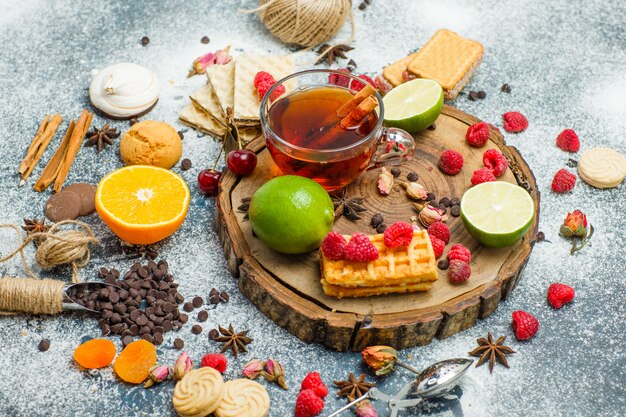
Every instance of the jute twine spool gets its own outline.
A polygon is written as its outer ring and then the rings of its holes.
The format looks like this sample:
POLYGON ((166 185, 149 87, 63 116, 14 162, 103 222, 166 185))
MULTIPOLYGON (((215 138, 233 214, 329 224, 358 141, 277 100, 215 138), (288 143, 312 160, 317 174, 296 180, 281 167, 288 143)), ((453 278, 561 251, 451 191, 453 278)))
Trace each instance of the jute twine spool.
POLYGON ((256 12, 267 29, 275 36, 287 44, 295 44, 309 48, 320 44, 331 38, 340 30, 349 15, 352 20, 351 0, 260 0, 260 5, 257 9, 243 11, 249 13, 256 12))
POLYGON ((12 224, 1 224, 0 228, 12 228, 18 233, 19 245, 14 251, 0 259, 0 263, 5 262, 20 253, 25 269, 31 278, 14 278, 4 277, 0 278, 0 311, 27 312, 39 314, 55 314, 62 310, 63 289, 64 281, 48 279, 39 279, 29 266, 26 260, 23 250, 32 240, 38 244, 35 255, 36 262, 44 269, 49 269, 69 263, 72 267, 72 283, 81 282, 78 269, 88 265, 90 258, 90 252, 89 245, 99 243, 90 227, 85 223, 69 220, 54 224, 48 232, 32 233, 24 241, 20 228, 12 224), (72 229, 63 229, 66 224, 79 227, 72 229))

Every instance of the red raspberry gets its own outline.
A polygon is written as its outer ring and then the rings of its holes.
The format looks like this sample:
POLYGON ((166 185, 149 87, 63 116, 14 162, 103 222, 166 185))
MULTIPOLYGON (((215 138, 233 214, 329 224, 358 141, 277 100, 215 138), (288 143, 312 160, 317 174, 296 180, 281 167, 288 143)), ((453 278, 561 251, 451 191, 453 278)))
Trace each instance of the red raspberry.
POLYGON ((568 303, 572 301, 575 295, 575 291, 573 287, 560 283, 552 283, 548 288, 547 294, 547 298, 552 307, 556 309, 560 309, 563 305, 568 303))
MULTIPOLYGON (((348 87, 350 83, 351 78, 349 77, 336 74, 333 73, 328 76, 328 80, 329 84, 334 85, 341 87, 348 87)), ((340 68, 342 69, 337 69, 338 72, 347 73, 345 74, 350 74, 350 70, 346 68, 340 68)))
POLYGON ((277 100, 278 98, 286 92, 286 90, 285 86, 281 84, 282 85, 279 85, 275 88, 270 97, 270 100, 273 101, 277 100))
POLYGON ((328 393, 327 387, 321 379, 320 373, 316 372, 312 372, 307 374, 301 384, 301 390, 305 390, 309 389, 314 391, 319 398, 325 398, 328 393))
POLYGON ((256 87, 257 93, 260 101, 261 100, 262 100, 266 93, 267 93, 274 83, 273 81, 263 80, 261 80, 256 87))
POLYGON ((440 239, 432 235, 429 235, 435 256, 436 260, 437 259, 442 255, 445 248, 446 243, 440 239))
POLYGON ((332 260, 339 260, 344 258, 344 253, 347 243, 343 235, 339 233, 335 232, 330 232, 324 239, 322 242, 322 250, 324 255, 328 258, 332 260))
POLYGON ((558 136, 556 140, 557 146, 561 149, 568 152, 577 152, 580 148, 580 141, 575 131, 571 129, 564 129, 558 136))
POLYGON ((402 222, 396 222, 391 225, 385 229, 384 234, 384 243, 386 247, 394 248, 400 246, 409 246, 413 237, 413 228, 410 224, 402 222))
POLYGON ((474 171, 471 179, 472 187, 481 183, 495 181, 497 180, 493 172, 490 168, 484 167, 474 171))
POLYGON ((450 249, 447 255, 448 261, 456 260, 460 260, 467 263, 471 262, 471 252, 464 245, 460 244, 454 244, 450 249))
POLYGON ((503 114, 504 125, 505 131, 512 133, 516 133, 521 132, 527 129, 528 125, 528 121, 526 117, 522 113, 516 112, 508 112, 503 114))
POLYGON ((488 124, 484 122, 479 122, 468 127, 466 134, 466 139, 468 143, 472 146, 477 147, 481 147, 485 145, 489 138, 490 134, 490 129, 488 124))
POLYGON ((483 157, 483 163, 485 167, 491 169, 495 177, 499 177, 503 175, 506 171, 508 167, 508 162, 504 156, 499 150, 495 149, 489 149, 484 152, 483 157))
POLYGON ((463 165, 463 159, 462 155, 458 152, 453 150, 448 149, 443 152, 440 158, 438 166, 443 173, 450 175, 454 175, 458 173, 461 169, 463 165))
POLYGON ((379 253, 368 237, 368 236, 362 233, 354 233, 344 251, 345 259, 352 262, 369 262, 378 259, 379 253))
POLYGON ((468 263, 456 259, 451 261, 450 262, 448 272, 449 281, 453 284, 460 284, 466 282, 469 278, 471 274, 471 269, 468 263))
POLYGON ((201 367, 209 367, 214 369, 223 374, 226 370, 228 361, 224 355, 220 354, 207 354, 202 357, 201 362, 201 367))
POLYGON ((539 327, 539 323, 537 319, 530 314, 526 312, 521 310, 517 310, 512 313, 512 326, 516 336, 517 340, 528 340, 534 336, 537 332, 539 327))
POLYGON ((441 240, 447 244, 450 239, 450 231, 448 227, 445 223, 439 221, 432 224, 428 227, 428 233, 431 237, 435 237, 441 240))
POLYGON ((320 414, 324 407, 324 401, 318 396, 314 390, 309 389, 305 389, 300 392, 297 398, 295 408, 295 417, 312 417, 320 414))
POLYGON ((568 171, 564 169, 560 169, 555 175, 552 182, 551 187, 554 192, 560 193, 564 193, 569 191, 573 189, 575 185, 576 181, 576 176, 568 171))
MULTIPOLYGON (((350 89, 354 91, 359 91, 363 88, 365 87, 365 83, 363 82, 352 79, 350 85, 350 89)), ((375 86, 375 84, 373 80, 368 76, 364 74, 361 74, 357 76, 373 86, 375 86)))
POLYGON ((253 82, 254 87, 257 88, 260 83, 265 82, 269 82, 274 85, 275 81, 275 80, 272 75, 267 72, 263 71, 259 71, 255 76, 253 82))

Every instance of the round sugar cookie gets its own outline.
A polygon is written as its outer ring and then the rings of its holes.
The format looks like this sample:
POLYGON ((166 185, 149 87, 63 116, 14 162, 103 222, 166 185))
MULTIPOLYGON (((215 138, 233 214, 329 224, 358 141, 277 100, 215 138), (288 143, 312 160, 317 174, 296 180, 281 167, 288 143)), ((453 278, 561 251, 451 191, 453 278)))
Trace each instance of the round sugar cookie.
POLYGON ((609 148, 592 148, 584 153, 581 157, 578 163, 578 172, 581 178, 587 183, 597 188, 611 188, 616 187, 623 181, 626 176, 626 157, 614 150, 609 148))
POLYGON ((257 382, 247 379, 238 379, 229 381, 224 384, 224 393, 221 401, 214 413, 216 417, 265 417, 269 411, 270 403, 270 398, 265 388, 257 382))
POLYGON ((221 374, 213 368, 207 367, 203 367, 189 372, 175 386, 173 397, 173 406, 178 415, 182 417, 204 417, 214 412, 220 403, 224 392, 225 385, 221 374))

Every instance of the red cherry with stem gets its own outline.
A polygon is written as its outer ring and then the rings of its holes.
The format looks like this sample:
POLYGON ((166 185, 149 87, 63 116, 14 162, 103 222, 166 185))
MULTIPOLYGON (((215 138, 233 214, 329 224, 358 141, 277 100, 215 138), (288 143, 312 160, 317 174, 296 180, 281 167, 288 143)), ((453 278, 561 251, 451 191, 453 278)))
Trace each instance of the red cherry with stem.
POLYGON ((198 176, 198 185, 201 191, 211 196, 217 195, 219 186, 219 182, 222 176, 221 172, 214 169, 205 169, 200 172, 198 176))
POLYGON ((257 164, 257 157, 255 153, 250 150, 246 149, 235 149, 237 150, 230 151, 228 155, 226 160, 228 168, 236 174, 244 176, 252 173, 255 168, 257 164))

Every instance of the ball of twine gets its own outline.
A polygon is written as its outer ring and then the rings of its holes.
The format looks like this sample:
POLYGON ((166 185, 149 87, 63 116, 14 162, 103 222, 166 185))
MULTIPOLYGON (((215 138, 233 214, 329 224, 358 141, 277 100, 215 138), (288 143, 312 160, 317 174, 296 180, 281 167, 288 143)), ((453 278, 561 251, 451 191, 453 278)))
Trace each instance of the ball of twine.
POLYGON ((257 12, 265 27, 275 36, 285 43, 299 45, 305 47, 312 47, 326 41, 336 34, 342 27, 347 17, 351 15, 351 0, 260 0, 261 7, 246 12, 257 12))

